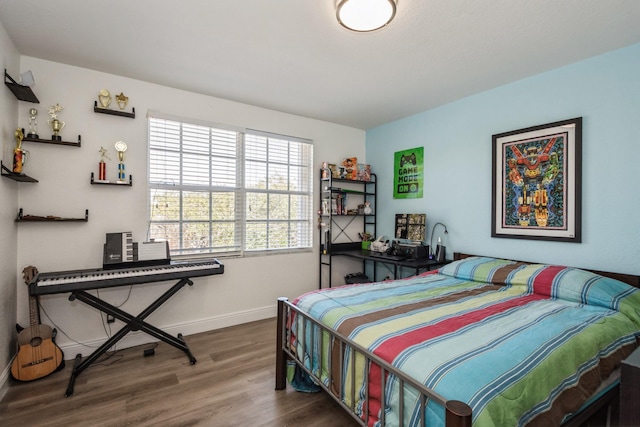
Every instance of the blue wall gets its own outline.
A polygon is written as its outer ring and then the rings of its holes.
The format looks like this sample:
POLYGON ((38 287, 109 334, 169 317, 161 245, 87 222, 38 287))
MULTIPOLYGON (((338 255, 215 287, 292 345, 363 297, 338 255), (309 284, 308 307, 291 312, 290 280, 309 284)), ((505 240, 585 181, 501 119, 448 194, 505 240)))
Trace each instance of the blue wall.
POLYGON ((394 214, 399 213, 427 213, 428 232, 436 221, 444 222, 450 230, 446 241, 448 254, 456 251, 640 274, 640 43, 488 91, 369 130, 366 139, 366 157, 378 179, 378 233, 393 236, 394 214), (553 242, 491 237, 491 139, 494 134, 567 119, 583 116, 582 243, 553 242), (393 152, 424 146, 424 195, 422 199, 393 199, 393 152))

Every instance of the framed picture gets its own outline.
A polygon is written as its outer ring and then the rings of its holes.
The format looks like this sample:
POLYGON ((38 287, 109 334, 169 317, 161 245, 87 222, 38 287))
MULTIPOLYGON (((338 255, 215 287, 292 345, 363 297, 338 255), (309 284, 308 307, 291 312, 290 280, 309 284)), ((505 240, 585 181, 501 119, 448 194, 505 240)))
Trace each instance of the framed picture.
POLYGON ((395 152, 394 155, 394 182, 393 199, 423 198, 423 177, 424 147, 417 147, 417 148, 395 152))
POLYGON ((497 134, 492 136, 492 237, 513 238, 558 241, 581 243, 581 155, 582 117, 497 134))
POLYGON ((421 242, 426 240, 426 214, 395 214, 395 239, 407 239, 416 242, 421 242))

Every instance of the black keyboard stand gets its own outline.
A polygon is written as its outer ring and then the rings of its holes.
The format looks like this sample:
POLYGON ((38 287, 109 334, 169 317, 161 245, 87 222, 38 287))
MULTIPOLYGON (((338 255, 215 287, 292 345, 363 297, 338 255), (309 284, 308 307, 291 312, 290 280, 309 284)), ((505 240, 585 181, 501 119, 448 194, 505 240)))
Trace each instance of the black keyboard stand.
POLYGON ((196 360, 183 338, 182 334, 178 334, 177 338, 143 321, 188 283, 189 287, 194 284, 189 278, 183 278, 166 291, 146 308, 137 316, 133 316, 91 294, 83 290, 73 291, 69 298, 70 302, 77 299, 113 317, 126 323, 126 325, 113 335, 96 350, 83 360, 81 354, 76 354, 74 365, 65 395, 66 398, 73 394, 75 381, 80 374, 120 340, 129 332, 140 330, 160 340, 181 350, 186 353, 191 364, 195 364, 196 360))

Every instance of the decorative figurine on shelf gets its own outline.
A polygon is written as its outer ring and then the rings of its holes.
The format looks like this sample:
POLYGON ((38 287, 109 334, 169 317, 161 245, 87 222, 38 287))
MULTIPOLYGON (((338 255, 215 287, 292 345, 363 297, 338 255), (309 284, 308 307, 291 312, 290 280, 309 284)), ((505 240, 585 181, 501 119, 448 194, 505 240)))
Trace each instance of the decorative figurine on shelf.
POLYGON ((64 108, 58 104, 49 107, 48 111, 50 118, 48 122, 54 132, 51 139, 53 140, 60 141, 61 139, 59 132, 63 129, 65 125, 65 121, 60 121, 57 117, 57 113, 61 112, 64 108))
POLYGON ((100 155, 99 170, 99 180, 101 181, 105 181, 106 183, 106 164, 105 159, 111 160, 109 154, 108 155, 108 150, 101 146, 101 148, 99 151, 100 155))
POLYGON ((34 108, 30 108, 29 111, 30 118, 29 119, 29 133, 27 134, 27 138, 34 139, 38 139, 39 137, 37 133, 37 117, 38 111, 34 108))
POLYGON ((369 201, 365 201, 364 204, 365 205, 363 211, 364 214, 367 215, 371 215, 372 213, 372 209, 369 201))
POLYGON ((110 94, 108 90, 104 89, 103 89, 99 91, 99 96, 98 96, 100 104, 103 108, 107 108, 110 104, 112 99, 110 94))
POLYGON ((325 160, 323 163, 322 161, 321 174, 321 178, 324 179, 328 179, 330 174, 330 171, 328 167, 328 164, 325 160))
POLYGON ((118 183, 122 183, 126 182, 125 175, 125 166, 123 162, 124 160, 124 153, 127 149, 127 144, 122 141, 117 141, 115 144, 115 148, 118 153, 118 158, 119 162, 118 167, 118 183))
POLYGON ((120 110, 124 110, 128 102, 128 97, 126 96, 121 92, 120 94, 115 96, 117 102, 120 109, 120 110))
POLYGON ((13 153, 13 172, 17 174, 23 174, 23 168, 26 162, 26 158, 29 153, 21 148, 22 140, 24 139, 24 135, 22 129, 18 128, 14 133, 16 140, 16 147, 13 153))

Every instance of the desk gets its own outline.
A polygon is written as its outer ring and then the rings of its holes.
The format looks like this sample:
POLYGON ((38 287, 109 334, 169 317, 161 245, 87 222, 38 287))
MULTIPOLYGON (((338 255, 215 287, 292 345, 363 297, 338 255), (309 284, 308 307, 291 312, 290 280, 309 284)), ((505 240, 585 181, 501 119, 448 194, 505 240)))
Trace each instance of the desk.
POLYGON ((414 270, 413 274, 419 274, 421 269, 428 271, 440 267, 449 263, 449 260, 439 261, 428 259, 408 259, 397 257, 392 257, 382 253, 373 252, 368 250, 356 249, 337 249, 332 251, 332 256, 343 256, 363 260, 363 270, 365 262, 372 262, 374 267, 373 282, 377 281, 377 273, 376 264, 381 263, 393 266, 394 279, 398 277, 398 269, 402 275, 402 268, 408 268, 414 270))

